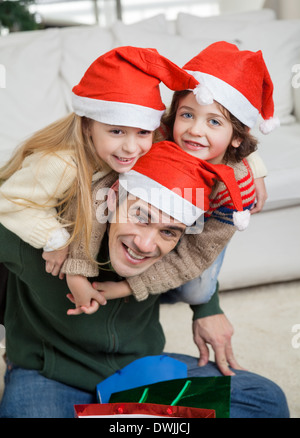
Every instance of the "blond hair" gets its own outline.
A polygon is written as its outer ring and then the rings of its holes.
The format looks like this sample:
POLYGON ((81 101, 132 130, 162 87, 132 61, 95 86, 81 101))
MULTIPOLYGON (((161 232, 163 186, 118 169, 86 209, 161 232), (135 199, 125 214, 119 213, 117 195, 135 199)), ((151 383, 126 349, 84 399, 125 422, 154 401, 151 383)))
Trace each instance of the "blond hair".
MULTIPOLYGON (((17 149, 12 157, 0 170, 0 183, 4 182, 13 174, 20 169, 25 158, 34 153, 41 153, 45 155, 54 154, 60 151, 72 151, 77 169, 77 178, 71 186, 66 192, 63 198, 58 200, 53 206, 57 209, 59 216, 64 218, 65 225, 68 225, 71 231, 71 237, 68 243, 79 237, 84 239, 86 249, 88 249, 88 244, 91 232, 92 216, 92 197, 91 193, 92 177, 94 172, 101 170, 103 163, 96 153, 88 131, 89 119, 72 113, 38 131, 31 137, 21 145, 17 149)), ((47 206, 55 198, 55 194, 46 203, 38 206, 42 208, 47 206)), ((26 200, 27 207, 33 204, 30 200, 26 200)))

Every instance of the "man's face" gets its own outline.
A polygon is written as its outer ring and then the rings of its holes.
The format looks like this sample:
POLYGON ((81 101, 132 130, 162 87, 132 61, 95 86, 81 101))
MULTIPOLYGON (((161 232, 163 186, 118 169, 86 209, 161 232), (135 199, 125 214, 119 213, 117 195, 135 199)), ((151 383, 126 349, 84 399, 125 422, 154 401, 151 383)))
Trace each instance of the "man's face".
POLYGON ((187 227, 156 208, 139 199, 128 199, 123 202, 116 209, 114 217, 110 224, 109 233, 109 248, 110 260, 113 267, 118 274, 123 277, 130 277, 142 273, 174 248, 187 227))

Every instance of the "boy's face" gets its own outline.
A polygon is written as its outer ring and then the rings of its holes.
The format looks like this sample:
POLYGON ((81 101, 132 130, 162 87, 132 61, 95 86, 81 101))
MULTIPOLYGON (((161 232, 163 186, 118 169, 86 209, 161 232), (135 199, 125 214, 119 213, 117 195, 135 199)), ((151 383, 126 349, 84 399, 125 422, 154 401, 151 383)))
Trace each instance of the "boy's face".
POLYGON ((184 150, 190 154, 214 164, 222 163, 223 158, 229 145, 237 147, 241 144, 239 139, 232 139, 233 129, 230 119, 225 116, 221 110, 219 105, 215 102, 209 105, 202 105, 198 104, 192 92, 180 99, 173 129, 173 137, 175 142, 184 150))
POLYGON ((109 225, 109 251, 111 264, 115 270, 120 276, 129 277, 140 274, 171 251, 175 247, 187 227, 164 213, 140 199, 128 199, 124 201, 116 208, 114 217, 109 225))
POLYGON ((130 170, 141 156, 148 152, 152 145, 152 131, 143 130, 139 128, 119 126, 110 125, 95 121, 91 121, 89 131, 98 156, 112 169, 119 173, 123 173, 130 170))

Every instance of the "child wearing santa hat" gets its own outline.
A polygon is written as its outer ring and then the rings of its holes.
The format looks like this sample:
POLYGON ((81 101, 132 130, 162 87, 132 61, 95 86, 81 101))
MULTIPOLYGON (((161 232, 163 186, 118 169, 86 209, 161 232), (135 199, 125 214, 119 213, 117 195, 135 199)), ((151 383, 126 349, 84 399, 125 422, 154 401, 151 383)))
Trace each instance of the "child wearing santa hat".
MULTIPOLYGON (((176 293, 172 290, 173 298, 195 304, 209 301, 216 288, 218 275, 224 256, 224 249, 236 230, 246 228, 249 222, 250 212, 255 200, 255 189, 252 172, 246 158, 257 148, 257 140, 251 135, 250 130, 255 125, 260 113, 264 120, 259 129, 266 135, 279 125, 279 120, 274 116, 273 85, 262 56, 261 52, 240 51, 235 45, 225 42, 218 42, 206 48, 183 67, 199 81, 199 85, 193 89, 175 93, 169 112, 161 119, 169 132, 169 140, 174 141, 185 151, 199 158, 217 164, 222 163, 233 168, 241 194, 243 215, 234 215, 237 209, 224 182, 218 182, 210 198, 209 206, 206 212, 204 229, 201 234, 186 234, 176 249, 161 261, 139 276, 128 278, 126 283, 103 285, 99 282, 97 287, 105 291, 106 298, 125 296, 132 292, 138 300, 146 299, 149 294, 158 294, 177 288, 176 293)), ((263 163, 258 163, 260 167, 264 170, 263 163)))
POLYGON ((87 70, 79 83, 72 90, 74 112, 36 133, 21 146, 6 165, 0 169, 0 223, 32 246, 44 249, 43 257, 46 261, 46 270, 57 276, 67 254, 68 244, 80 234, 85 243, 89 241, 92 221, 91 183, 113 171, 120 173, 130 170, 140 156, 144 155, 152 146, 154 130, 159 126, 161 117, 165 110, 160 94, 159 85, 161 81, 173 91, 196 86, 198 82, 190 75, 162 56, 154 49, 145 49, 133 47, 121 47, 112 50, 96 59, 87 70), (75 202, 76 210, 71 224, 62 218, 75 202))

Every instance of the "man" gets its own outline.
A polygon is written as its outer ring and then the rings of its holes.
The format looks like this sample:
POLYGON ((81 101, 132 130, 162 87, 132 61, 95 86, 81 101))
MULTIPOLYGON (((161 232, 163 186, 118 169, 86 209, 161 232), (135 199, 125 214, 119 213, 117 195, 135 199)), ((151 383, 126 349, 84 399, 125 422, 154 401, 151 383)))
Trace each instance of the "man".
MULTIPOLYGON (((6 336, 7 368, 4 394, 0 408, 0 417, 74 417, 73 405, 96 402, 95 388, 98 383, 134 360, 144 356, 162 354, 165 340, 159 320, 159 297, 155 294, 140 302, 132 298, 110 300, 94 314, 71 317, 66 314, 70 303, 66 297, 68 290, 66 282, 46 273, 40 251, 31 247, 0 225, 0 236, 1 240, 0 259, 10 271, 7 289, 7 299, 5 320, 6 336)), ((114 220, 105 225, 98 257, 99 263, 108 262, 100 272, 101 280, 121 280, 123 276, 133 275, 146 269, 174 248, 187 226, 192 225, 195 219, 201 215, 201 202, 193 197, 187 200, 182 196, 182 206, 179 193, 162 187, 148 198, 141 195, 137 197, 134 184, 127 190, 136 197, 108 207, 114 212, 114 220)), ((236 375, 232 378, 231 417, 282 417, 289 415, 284 395, 276 385, 261 377, 242 371, 236 371, 236 375)), ((197 159, 191 157, 184 163, 187 153, 176 151, 177 164, 189 171, 180 179, 178 169, 174 172, 173 157, 169 157, 163 169, 171 187, 177 187, 183 180, 183 187, 197 188, 199 173, 197 159)), ((187 364, 189 376, 221 375, 212 364, 198 368, 197 359, 183 355, 171 355, 187 364)), ((155 173, 150 176, 147 172, 156 162, 157 152, 166 152, 155 146, 143 159, 147 161, 145 176, 150 189, 158 188, 155 173)), ((202 306, 194 306, 194 323, 196 324, 202 306)), ((162 172, 157 171, 159 178, 162 172)))

